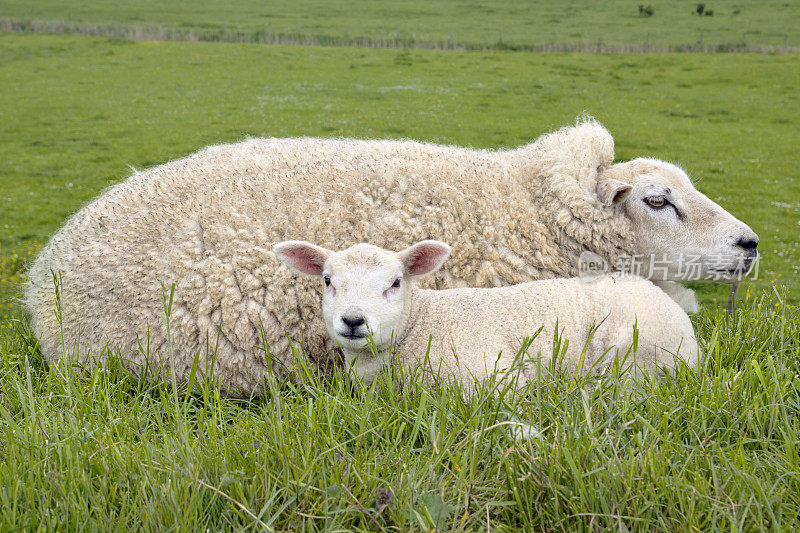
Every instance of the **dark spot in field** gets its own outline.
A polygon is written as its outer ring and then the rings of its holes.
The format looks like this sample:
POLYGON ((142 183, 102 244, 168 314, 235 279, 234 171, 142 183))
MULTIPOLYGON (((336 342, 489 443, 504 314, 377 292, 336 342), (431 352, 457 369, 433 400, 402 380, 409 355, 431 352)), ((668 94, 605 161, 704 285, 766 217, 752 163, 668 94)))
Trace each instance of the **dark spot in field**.
POLYGON ((662 115, 671 117, 684 118, 698 118, 697 114, 690 112, 679 111, 673 110, 669 110, 661 112, 662 115))
POLYGON ((134 44, 133 41, 128 40, 119 38, 109 38, 105 40, 103 44, 106 44, 116 46, 130 45, 134 44))
POLYGON ((550 70, 554 73, 572 77, 582 77, 587 76, 592 73, 590 70, 585 68, 572 65, 559 65, 550 70))
POLYGON ((218 29, 222 28, 222 24, 214 23, 197 23, 185 22, 180 25, 183 27, 191 28, 214 29, 218 29))
POLYGON ((391 134, 396 134, 400 135, 405 133, 405 130, 401 128, 393 127, 389 127, 388 129, 387 127, 387 132, 391 134))
POLYGON ((676 87, 681 88, 691 88, 692 86, 688 84, 684 83, 679 83, 681 84, 677 84, 676 87))
POLYGON ((774 124, 784 124, 789 125, 787 124, 792 124, 792 120, 785 118, 777 118, 770 121, 774 124))
POLYGON ((406 50, 398 54, 394 58, 394 64, 401 66, 409 66, 413 64, 412 56, 411 56, 410 52, 406 50))
POLYGON ((393 494, 390 489, 382 488, 378 488, 376 491, 376 498, 373 505, 377 508, 377 513, 379 516, 383 513, 385 509, 391 506, 394 502, 393 494))

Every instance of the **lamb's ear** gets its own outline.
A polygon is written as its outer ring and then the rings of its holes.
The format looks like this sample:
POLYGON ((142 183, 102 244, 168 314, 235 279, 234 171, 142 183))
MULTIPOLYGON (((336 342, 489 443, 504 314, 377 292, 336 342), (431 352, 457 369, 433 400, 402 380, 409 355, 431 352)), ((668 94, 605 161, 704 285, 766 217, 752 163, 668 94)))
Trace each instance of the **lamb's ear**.
POLYGON ((321 276, 323 272, 324 263, 333 252, 329 250, 304 241, 285 241, 275 245, 273 250, 279 260, 294 270, 300 273, 316 276, 321 276))
POLYGON ((438 270, 450 255, 451 247, 447 244, 443 242, 432 240, 424 240, 402 251, 397 253, 398 258, 401 260, 408 274, 412 276, 421 276, 438 270))
POLYGON ((625 199, 632 189, 631 185, 612 178, 608 178, 597 182, 596 188, 596 192, 600 201, 606 206, 611 206, 616 204, 625 199))

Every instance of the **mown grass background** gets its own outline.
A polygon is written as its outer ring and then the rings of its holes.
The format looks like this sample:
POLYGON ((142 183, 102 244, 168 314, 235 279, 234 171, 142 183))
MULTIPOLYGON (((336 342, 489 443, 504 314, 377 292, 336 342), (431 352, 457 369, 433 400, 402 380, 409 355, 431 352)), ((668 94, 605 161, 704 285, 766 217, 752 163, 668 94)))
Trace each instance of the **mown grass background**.
MULTIPOLYGON (((800 56, 793 54, 547 54, 273 46, 184 42, 134 42, 83 37, 0 33, 0 529, 350 529, 491 529, 797 530, 800 511, 800 379, 800 258, 800 92, 800 56), (700 370, 680 369, 666 380, 633 384, 612 375, 588 388, 564 375, 542 377, 525 396, 464 396, 449 387, 423 387, 413 376, 396 376, 363 392, 343 374, 277 384, 259 398, 232 401, 207 388, 175 397, 168 387, 130 377, 115 364, 81 377, 44 363, 17 301, 26 265, 71 212, 130 172, 191 153, 205 145, 257 136, 297 135, 408 138, 489 148, 517 146, 587 113, 597 116, 616 136, 618 160, 650 155, 683 164, 703 191, 759 233, 763 258, 758 279, 741 285, 744 301, 734 317, 722 312, 727 286, 695 283, 705 308, 694 321, 706 356, 700 370), (509 412, 544 429, 541 442, 517 443, 508 428, 509 412)), ((716 16, 679 18, 695 6, 655 5, 656 15, 640 21, 635 4, 611 3, 599 15, 582 2, 548 8, 561 22, 526 15, 521 5, 510 2, 490 14, 485 3, 454 11, 450 3, 367 3, 343 12, 329 5, 324 23, 313 2, 297 2, 279 9, 265 8, 276 31, 310 31, 379 35, 414 25, 417 39, 437 40, 452 19, 456 38, 491 43, 501 22, 504 40, 521 39, 540 24, 582 32, 602 31, 624 42, 638 42, 649 24, 652 38, 689 39, 699 23, 732 28, 733 35, 756 28, 767 44, 793 43, 793 3, 706 3, 716 16), (392 24, 379 22, 392 8, 392 24)), ((261 25, 255 3, 222 13, 222 4, 201 1, 190 14, 176 4, 98 4, 81 11, 74 2, 1 3, 0 16, 205 27, 222 24, 248 31, 261 25)))
POLYGON ((298 0, 291 2, 240 0, 234 4, 220 0, 200 0, 191 3, 191 9, 179 1, 142 0, 135 2, 120 0, 93 1, 65 0, 4 0, 0 6, 0 17, 19 20, 43 20, 103 24, 111 23, 146 28, 151 26, 196 30, 198 34, 221 35, 227 31, 248 34, 276 34, 314 37, 351 38, 363 37, 386 41, 399 40, 422 43, 439 43, 444 46, 490 47, 501 41, 508 46, 529 46, 559 43, 603 43, 611 45, 650 44, 676 47, 697 44, 728 45, 731 50, 741 45, 799 47, 800 39, 796 21, 800 18, 800 3, 783 0, 754 1, 720 0, 702 2, 714 16, 696 16, 697 2, 640 2, 628 0, 609 0, 601 3, 588 0, 546 1, 506 0, 502 2, 451 0, 383 0, 332 2, 321 0, 298 0), (654 8, 653 16, 640 17, 639 4, 654 8))
MULTIPOLYGON (((735 54, 587 55, 265 46, 224 43, 134 42, 64 36, 0 35, 2 99, 0 106, 0 197, 4 205, 0 231, 0 293, 7 318, 13 306, 6 298, 14 294, 25 264, 67 216, 107 186, 127 176, 131 167, 143 168, 190 153, 208 144, 239 141, 247 136, 334 136, 411 138, 479 147, 513 147, 573 121, 583 112, 596 116, 615 135, 619 160, 649 155, 680 163, 695 178, 698 188, 749 225, 760 235, 763 260, 753 289, 759 291, 775 283, 788 285, 788 298, 800 298, 796 277, 800 272, 800 157, 795 149, 800 143, 799 55, 735 54)), ((726 287, 704 284, 698 286, 706 301, 722 301, 726 287)))

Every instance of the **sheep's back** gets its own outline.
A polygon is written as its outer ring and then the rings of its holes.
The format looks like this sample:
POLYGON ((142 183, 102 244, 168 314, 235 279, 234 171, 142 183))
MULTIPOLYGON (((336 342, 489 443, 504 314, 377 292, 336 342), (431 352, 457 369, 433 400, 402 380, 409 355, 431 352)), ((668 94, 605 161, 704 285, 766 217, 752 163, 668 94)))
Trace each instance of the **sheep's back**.
MULTIPOLYGON (((319 318, 318 280, 295 277, 272 256, 271 245, 283 239, 304 239, 335 249, 364 241, 396 249, 426 238, 437 238, 461 245, 465 253, 479 231, 504 231, 491 225, 491 199, 504 192, 506 172, 502 153, 476 151, 411 142, 296 139, 255 139, 232 145, 210 147, 188 157, 137 173, 110 189, 78 212, 50 240, 30 270, 26 299, 44 354, 53 361, 66 349, 94 361, 106 343, 119 348, 136 366, 144 363, 146 353, 163 355, 167 348, 162 295, 175 289, 171 320, 173 350, 178 356, 179 373, 189 371, 194 353, 207 344, 218 353, 217 367, 231 386, 247 387, 270 366, 260 349, 264 339, 287 366, 288 341, 302 342, 311 354, 325 354, 328 342, 319 318), (53 271, 61 277, 62 322, 57 321, 53 271)), ((452 269, 463 279, 470 275, 471 262, 454 258, 452 269)), ((452 273, 444 273, 437 281, 446 285, 452 273)))

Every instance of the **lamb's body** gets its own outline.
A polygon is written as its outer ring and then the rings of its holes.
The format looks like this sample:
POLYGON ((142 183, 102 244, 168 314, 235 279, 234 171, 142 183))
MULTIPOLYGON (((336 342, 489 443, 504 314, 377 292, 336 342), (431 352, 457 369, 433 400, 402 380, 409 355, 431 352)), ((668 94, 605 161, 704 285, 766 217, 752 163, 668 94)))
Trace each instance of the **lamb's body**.
POLYGON ((691 366, 697 366, 698 349, 690 320, 681 307, 650 281, 639 278, 604 277, 589 283, 577 278, 536 281, 502 288, 480 289, 416 290, 411 292, 406 329, 398 333, 397 352, 403 363, 413 363, 428 355, 433 369, 442 368, 444 374, 457 377, 468 385, 476 379, 484 379, 491 371, 509 369, 520 349, 523 338, 532 337, 542 328, 527 350, 528 357, 541 354, 541 364, 546 367, 552 358, 554 336, 557 328, 562 339, 569 342, 564 363, 576 366, 583 348, 587 346, 584 370, 597 363, 597 370, 612 362, 618 350, 622 358, 633 342, 634 324, 639 331, 638 350, 626 363, 651 372, 663 367, 673 368, 676 354, 691 366))
MULTIPOLYGON (((555 334, 559 334, 567 366, 576 366, 585 347, 583 371, 603 368, 621 354, 620 361, 635 369, 651 371, 673 367, 678 357, 694 368, 699 358, 698 347, 688 315, 675 301, 650 281, 631 275, 604 276, 591 280, 577 278, 543 280, 497 288, 461 288, 445 290, 418 289, 414 281, 441 268, 452 250, 447 244, 429 239, 396 253, 362 242, 338 253, 301 240, 276 244, 275 253, 280 260, 300 273, 324 278, 322 313, 330 336, 341 347, 347 360, 366 381, 371 381, 394 348, 402 363, 413 365, 424 359, 445 378, 456 378, 469 388, 475 380, 484 380, 492 371, 511 370, 525 338, 532 339, 524 358, 540 355, 544 367, 552 360, 555 334), (624 358, 634 342, 634 326, 638 331, 638 348, 631 359, 624 358)), ((523 371, 520 382, 525 382, 532 373, 523 371)))

